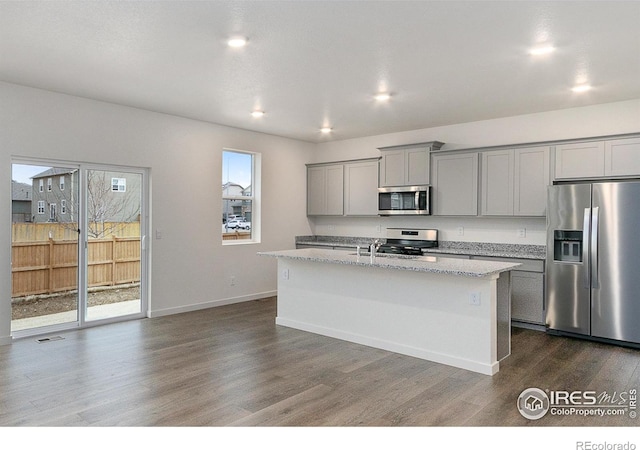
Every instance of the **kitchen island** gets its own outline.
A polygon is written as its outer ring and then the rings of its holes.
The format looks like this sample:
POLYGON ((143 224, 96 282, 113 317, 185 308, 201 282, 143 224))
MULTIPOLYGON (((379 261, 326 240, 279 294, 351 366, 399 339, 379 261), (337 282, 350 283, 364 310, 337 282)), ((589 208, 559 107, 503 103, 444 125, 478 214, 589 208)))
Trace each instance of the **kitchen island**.
POLYGON ((437 256, 413 257, 380 254, 373 258, 367 254, 358 255, 352 250, 299 249, 258 254, 278 258, 278 277, 277 324, 449 365, 489 375, 497 374, 500 361, 510 354, 510 271, 520 265, 513 263, 455 259, 437 256))

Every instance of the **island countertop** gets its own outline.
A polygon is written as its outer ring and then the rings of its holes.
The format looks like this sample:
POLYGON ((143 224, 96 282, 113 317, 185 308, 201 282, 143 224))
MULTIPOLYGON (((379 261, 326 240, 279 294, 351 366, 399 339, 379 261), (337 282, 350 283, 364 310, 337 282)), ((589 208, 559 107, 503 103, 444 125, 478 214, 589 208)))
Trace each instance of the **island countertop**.
POLYGON ((372 260, 369 254, 362 254, 359 258, 353 250, 340 250, 309 248, 302 249, 267 252, 259 252, 258 255, 297 260, 303 260, 322 263, 341 264, 361 266, 410 271, 424 272, 471 277, 484 277, 494 275, 517 268, 522 264, 514 263, 451 258, 440 256, 411 256, 379 254, 372 260))

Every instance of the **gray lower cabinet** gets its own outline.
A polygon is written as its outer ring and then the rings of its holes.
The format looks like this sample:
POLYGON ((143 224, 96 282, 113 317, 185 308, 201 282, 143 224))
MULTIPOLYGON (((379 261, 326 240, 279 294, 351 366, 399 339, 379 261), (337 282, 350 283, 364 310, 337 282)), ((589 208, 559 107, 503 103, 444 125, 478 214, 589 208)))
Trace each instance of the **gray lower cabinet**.
POLYGON ((515 270, 511 272, 512 292, 512 309, 511 313, 512 321, 516 321, 540 325, 544 325, 544 273, 527 272, 515 270))
POLYGON ((544 299, 544 261, 540 260, 524 260, 512 258, 482 257, 473 256, 472 259, 478 259, 492 261, 516 262, 523 264, 518 269, 511 271, 511 317, 513 326, 526 326, 527 324, 540 326, 544 326, 545 322, 544 299))

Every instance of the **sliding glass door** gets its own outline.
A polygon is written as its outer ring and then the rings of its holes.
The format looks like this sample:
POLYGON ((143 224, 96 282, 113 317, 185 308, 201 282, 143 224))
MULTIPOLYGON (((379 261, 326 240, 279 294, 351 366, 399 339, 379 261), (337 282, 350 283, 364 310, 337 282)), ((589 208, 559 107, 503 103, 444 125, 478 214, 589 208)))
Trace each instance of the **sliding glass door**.
POLYGON ((12 200, 12 332, 14 336, 45 333, 51 330, 88 326, 93 324, 139 317, 144 317, 146 284, 146 251, 144 247, 146 224, 146 173, 144 169, 114 167, 80 164, 59 166, 21 163, 13 163, 12 200))
POLYGON ((89 291, 87 296, 85 320, 92 321, 141 313, 142 305, 140 291, 142 243, 141 224, 143 191, 143 174, 138 172, 114 170, 87 169, 86 174, 86 216, 87 284, 89 291))
POLYGON ((79 166, 53 166, 34 164, 12 164, 12 251, 11 255, 12 269, 12 333, 30 329, 74 326, 79 321, 79 292, 78 288, 79 246, 79 166))

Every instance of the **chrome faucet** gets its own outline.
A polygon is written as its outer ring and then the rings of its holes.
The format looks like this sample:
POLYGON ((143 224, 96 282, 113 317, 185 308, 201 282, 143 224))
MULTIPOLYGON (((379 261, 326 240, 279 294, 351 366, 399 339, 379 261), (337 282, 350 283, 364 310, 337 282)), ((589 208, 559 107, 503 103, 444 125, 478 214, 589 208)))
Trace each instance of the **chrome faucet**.
POLYGON ((375 258, 376 254, 377 251, 380 246, 379 240, 377 239, 375 239, 373 243, 370 246, 370 253, 372 262, 375 258))

